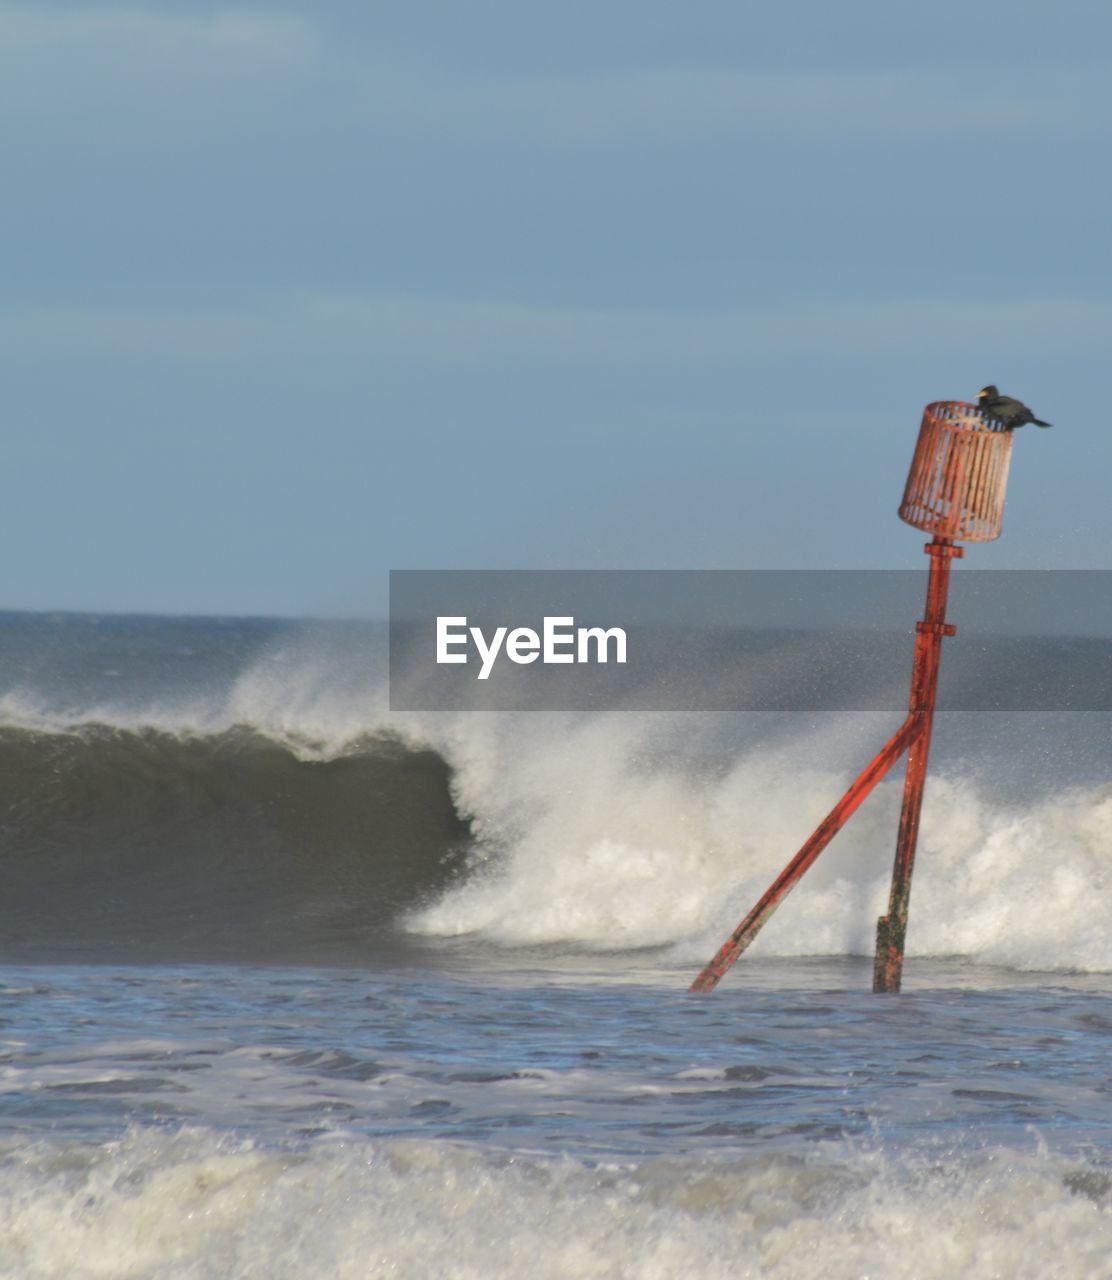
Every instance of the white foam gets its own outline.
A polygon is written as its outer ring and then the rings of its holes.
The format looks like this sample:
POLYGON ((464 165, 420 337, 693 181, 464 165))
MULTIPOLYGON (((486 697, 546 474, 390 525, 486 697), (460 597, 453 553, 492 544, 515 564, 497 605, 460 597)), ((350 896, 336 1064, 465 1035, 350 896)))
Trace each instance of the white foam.
POLYGON ((966 1156, 900 1156, 841 1147, 741 1158, 666 1158, 629 1166, 591 1166, 572 1159, 490 1152, 439 1142, 372 1143, 336 1135, 290 1153, 195 1129, 175 1134, 137 1129, 104 1146, 41 1142, 8 1149, 0 1165, 0 1274, 42 1280, 156 1276, 166 1280, 222 1280, 233 1275, 332 1280, 383 1275, 460 1280, 601 1277, 801 1280, 838 1280, 873 1275, 920 1280, 1009 1276, 1009 1280, 1088 1280, 1107 1275, 1112 1239, 1107 1178, 1058 1158, 993 1150, 966 1156))
MULTIPOLYGON (((458 804, 475 818, 480 853, 472 877, 408 921, 412 931, 431 936, 475 935, 503 944, 561 944, 606 949, 669 945, 683 961, 709 957, 838 799, 853 775, 852 769, 817 769, 807 761, 831 757, 828 743, 802 738, 790 746, 754 746, 723 771, 678 750, 667 757, 651 750, 646 718, 612 715, 577 722, 456 725, 437 742, 455 768, 458 804)), ((1013 968, 1112 971, 1112 941, 1103 891, 1112 868, 1112 787, 1078 788, 1033 801, 992 800, 974 779, 932 775, 924 804, 908 955, 959 955, 1013 968)), ((765 955, 872 954, 876 920, 886 906, 902 787, 898 777, 879 786, 764 930, 755 945, 765 955)))

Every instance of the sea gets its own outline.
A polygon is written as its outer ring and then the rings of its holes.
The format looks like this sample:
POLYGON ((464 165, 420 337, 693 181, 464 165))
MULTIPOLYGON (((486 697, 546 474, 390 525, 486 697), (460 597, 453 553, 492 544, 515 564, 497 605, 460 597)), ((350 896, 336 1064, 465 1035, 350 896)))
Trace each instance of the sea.
MULTIPOLYGON (((870 958, 891 875, 901 780, 883 782, 712 994, 688 994, 693 978, 903 717, 902 712, 390 711, 384 626, 369 622, 0 614, 0 1277, 344 1280, 357 1277, 533 1278, 1107 1278, 1112 1276, 1112 725, 1108 711, 942 712, 937 721, 914 883, 902 993, 873 995, 870 958)), ((1101 683, 1106 653, 1065 646, 1036 660, 1101 683)))

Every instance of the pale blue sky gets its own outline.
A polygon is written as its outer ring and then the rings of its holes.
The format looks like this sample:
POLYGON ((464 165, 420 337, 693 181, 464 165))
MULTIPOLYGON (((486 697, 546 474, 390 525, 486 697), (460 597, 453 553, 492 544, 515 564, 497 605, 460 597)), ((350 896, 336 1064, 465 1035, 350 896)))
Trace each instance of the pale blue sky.
POLYGON ((297 614, 380 613, 390 567, 919 567, 922 537, 894 517, 923 404, 997 383, 1057 425, 1019 433, 1004 537, 965 561, 985 567, 1112 567, 1112 429, 1105 419, 1112 312, 1109 235, 1112 218, 1112 13, 1105 0, 932 4, 707 1, 331 0, 252 7, 209 3, 57 4, 0 5, 0 358, 8 455, 0 517, 6 564, 0 607, 297 614))

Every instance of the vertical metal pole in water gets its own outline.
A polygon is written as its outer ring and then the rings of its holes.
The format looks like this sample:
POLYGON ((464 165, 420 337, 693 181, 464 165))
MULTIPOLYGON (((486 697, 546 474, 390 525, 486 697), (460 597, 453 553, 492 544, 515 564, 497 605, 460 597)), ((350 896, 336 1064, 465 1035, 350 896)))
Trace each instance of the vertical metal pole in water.
POLYGON ((953 636, 957 629, 945 621, 952 559, 963 556, 963 549, 944 538, 937 537, 924 548, 931 558, 924 620, 916 624, 916 640, 909 710, 919 725, 908 750, 903 801, 888 911, 878 922, 873 988, 875 992, 896 992, 900 990, 912 876, 931 738, 943 636, 953 636))

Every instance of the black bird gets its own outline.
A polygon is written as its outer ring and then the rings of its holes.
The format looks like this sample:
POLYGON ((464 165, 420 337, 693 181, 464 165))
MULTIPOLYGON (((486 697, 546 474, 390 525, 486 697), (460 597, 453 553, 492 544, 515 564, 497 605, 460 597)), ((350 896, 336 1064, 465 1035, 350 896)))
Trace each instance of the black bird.
POLYGON ((1038 419, 1026 405, 1014 398, 1000 395, 995 385, 989 385, 979 392, 978 400, 979 408, 988 416, 1000 422, 1005 430, 1012 430, 1027 423, 1031 423, 1044 428, 1049 427, 1053 424, 1038 419))

